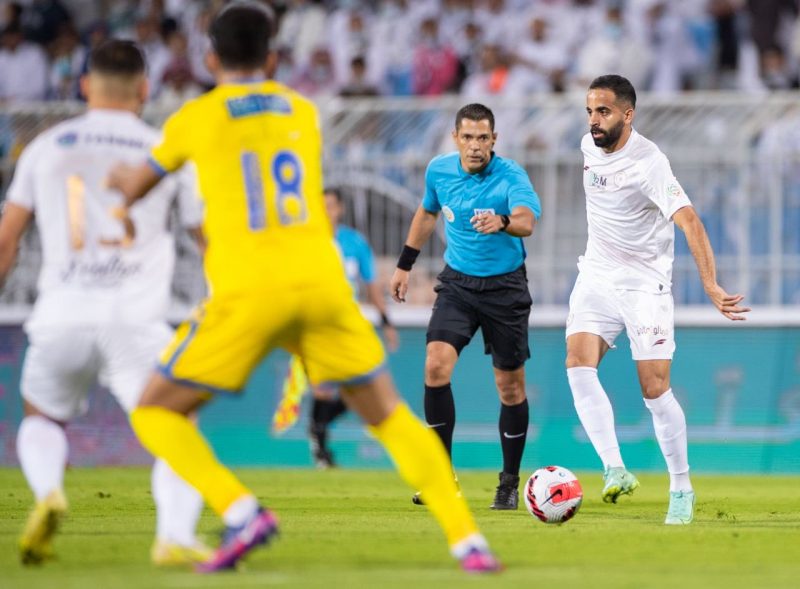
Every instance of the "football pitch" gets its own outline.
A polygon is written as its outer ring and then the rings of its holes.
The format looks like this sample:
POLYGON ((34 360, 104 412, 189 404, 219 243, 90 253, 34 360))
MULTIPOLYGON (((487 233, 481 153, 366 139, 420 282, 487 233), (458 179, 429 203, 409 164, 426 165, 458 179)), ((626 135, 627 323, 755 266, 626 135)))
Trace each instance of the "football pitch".
MULTIPOLYGON (((60 559, 38 568, 23 568, 17 561, 16 541, 32 501, 20 471, 0 468, 0 587, 64 589, 263 587, 322 588, 515 588, 530 587, 671 588, 787 588, 800 586, 800 476, 694 476, 698 499, 695 522, 689 526, 664 527, 668 483, 666 475, 640 474, 641 489, 615 506, 600 501, 600 473, 577 472, 586 494, 580 511, 572 521, 558 527, 534 521, 521 504, 520 512, 489 511, 497 473, 480 471, 459 472, 461 484, 481 527, 507 568, 499 575, 472 577, 461 572, 448 554, 440 531, 424 509, 411 504, 411 492, 393 471, 336 470, 332 471, 246 469, 237 471, 281 519, 281 537, 268 548, 251 553, 243 570, 206 577, 188 571, 154 569, 148 560, 155 519, 149 488, 148 468, 82 468, 69 470, 65 479, 71 510, 54 545, 60 559)), ((201 520, 200 533, 212 541, 220 525, 208 510, 201 520)))

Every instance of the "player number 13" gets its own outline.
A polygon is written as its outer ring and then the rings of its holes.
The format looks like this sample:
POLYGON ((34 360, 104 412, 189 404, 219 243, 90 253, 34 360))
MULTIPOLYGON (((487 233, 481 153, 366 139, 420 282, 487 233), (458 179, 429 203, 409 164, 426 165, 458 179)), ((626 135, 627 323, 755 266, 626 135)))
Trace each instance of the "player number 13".
MULTIPOLYGON (((82 250, 86 244, 86 220, 87 216, 86 209, 86 186, 83 178, 77 175, 69 175, 67 179, 67 203, 70 246, 75 250, 82 250)), ((108 212, 110 217, 122 223, 124 230, 124 235, 121 239, 99 238, 100 246, 115 247, 132 247, 136 234, 135 227, 125 207, 111 207, 108 212)))

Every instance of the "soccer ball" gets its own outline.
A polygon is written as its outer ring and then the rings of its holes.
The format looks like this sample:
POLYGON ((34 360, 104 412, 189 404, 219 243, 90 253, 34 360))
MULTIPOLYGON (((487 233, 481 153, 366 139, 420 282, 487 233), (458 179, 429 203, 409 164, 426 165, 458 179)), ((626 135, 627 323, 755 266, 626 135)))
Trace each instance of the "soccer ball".
POLYGON ((531 515, 546 523, 562 523, 567 521, 575 515, 580 507, 583 497, 583 493, 580 483, 572 472, 565 468, 558 466, 548 466, 537 470, 529 477, 524 488, 524 500, 527 508, 531 515))

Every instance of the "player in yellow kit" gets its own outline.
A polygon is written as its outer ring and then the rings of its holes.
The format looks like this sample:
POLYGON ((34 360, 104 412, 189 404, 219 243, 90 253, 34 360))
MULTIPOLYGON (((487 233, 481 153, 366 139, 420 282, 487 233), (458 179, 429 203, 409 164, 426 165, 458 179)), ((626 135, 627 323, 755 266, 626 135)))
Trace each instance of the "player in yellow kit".
POLYGON ((413 487, 423 490, 427 505, 443 529, 452 552, 467 572, 490 572, 500 569, 453 482, 451 465, 438 438, 419 421, 400 400, 384 364, 384 353, 377 335, 357 307, 334 244, 322 201, 321 140, 316 110, 311 102, 284 86, 263 78, 274 58, 269 48, 272 19, 259 4, 237 2, 219 12, 209 30, 213 48, 207 59, 219 85, 216 89, 184 106, 165 125, 163 142, 152 151, 151 162, 135 167, 120 165, 111 172, 109 184, 123 193, 130 207, 166 174, 190 160, 196 162, 205 208, 204 230, 208 240, 205 268, 211 295, 182 327, 162 356, 160 368, 148 384, 138 407, 130 414, 133 428, 146 448, 169 463, 178 474, 198 489, 226 524, 227 531, 214 557, 199 567, 204 573, 230 568, 253 547, 266 542, 277 533, 277 519, 217 458, 187 415, 219 391, 240 391, 258 362, 278 345, 302 356, 311 384, 338 383, 349 407, 358 413, 390 454, 403 478, 413 487))

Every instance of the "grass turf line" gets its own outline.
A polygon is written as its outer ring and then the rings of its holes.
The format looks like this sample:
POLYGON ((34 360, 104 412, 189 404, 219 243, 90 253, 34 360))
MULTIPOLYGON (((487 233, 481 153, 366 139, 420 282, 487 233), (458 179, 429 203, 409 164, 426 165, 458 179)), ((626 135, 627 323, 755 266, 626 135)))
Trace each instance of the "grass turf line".
MULTIPOLYGON (((281 537, 269 548, 251 553, 244 571, 205 577, 187 571, 154 569, 148 560, 154 527, 154 510, 149 489, 149 469, 142 468, 70 469, 65 480, 71 511, 54 543, 59 560, 34 569, 21 567, 15 544, 33 500, 18 469, 0 469, 0 586, 4 588, 111 589, 141 587, 189 588, 284 587, 357 589, 371 587, 404 589, 544 586, 693 589, 797 586, 800 572, 800 477, 746 476, 693 476, 698 498, 695 523, 685 527, 663 526, 668 490, 667 475, 639 475, 642 485, 633 497, 623 497, 616 506, 600 501, 601 473, 578 472, 586 496, 576 519, 561 526, 544 525, 525 512, 494 512, 488 509, 496 483, 495 472, 459 471, 459 479, 482 528, 507 568, 501 575, 478 579, 462 574, 448 554, 440 531, 424 509, 410 504, 411 493, 392 471, 238 470, 244 480, 281 518, 281 537)), ((207 510, 199 527, 211 542, 221 524, 207 510)))

